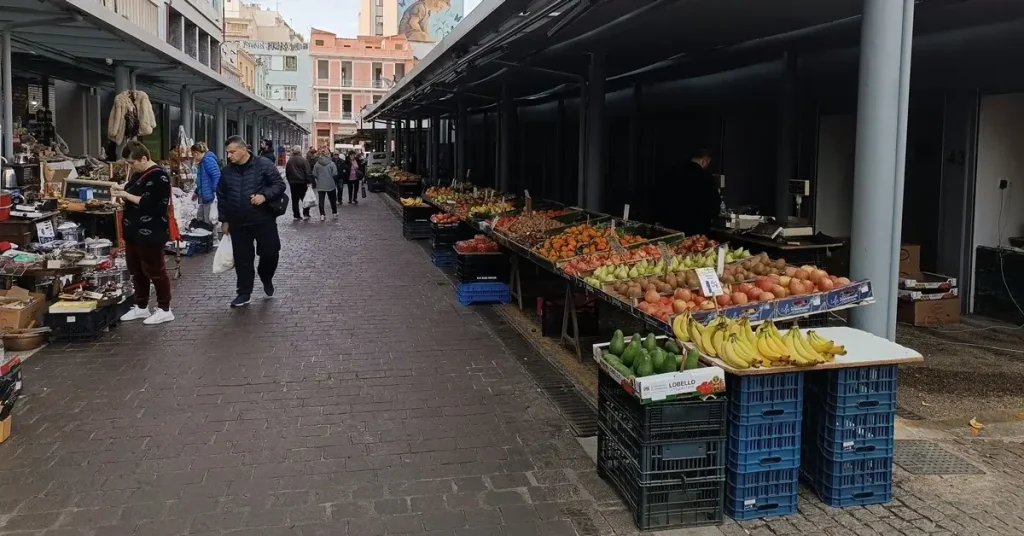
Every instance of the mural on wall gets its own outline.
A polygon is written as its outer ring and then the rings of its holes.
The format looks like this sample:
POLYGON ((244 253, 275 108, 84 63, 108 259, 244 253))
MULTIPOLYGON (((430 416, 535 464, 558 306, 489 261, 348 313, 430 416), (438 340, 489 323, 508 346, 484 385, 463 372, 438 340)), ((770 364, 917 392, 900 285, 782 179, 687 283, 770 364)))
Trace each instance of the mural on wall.
POLYGON ((398 33, 405 36, 408 40, 418 42, 437 42, 444 38, 463 19, 463 0, 398 0, 398 10, 399 18, 398 33))

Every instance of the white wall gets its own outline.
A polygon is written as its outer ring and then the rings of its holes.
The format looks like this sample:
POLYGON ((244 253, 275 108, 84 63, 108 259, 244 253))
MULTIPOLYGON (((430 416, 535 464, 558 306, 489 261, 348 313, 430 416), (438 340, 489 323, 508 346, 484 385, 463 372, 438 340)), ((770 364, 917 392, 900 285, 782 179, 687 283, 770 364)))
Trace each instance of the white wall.
POLYGON ((1008 237, 1024 236, 1024 93, 985 96, 981 98, 978 131, 978 148, 974 230, 974 246, 1009 245, 1008 237), (998 190, 997 183, 1000 178, 1008 179, 1011 185, 1004 191, 998 190))
POLYGON ((838 237, 847 237, 851 236, 852 216, 856 121, 855 115, 822 115, 819 121, 819 142, 817 160, 817 178, 811 194, 815 205, 815 231, 838 237))

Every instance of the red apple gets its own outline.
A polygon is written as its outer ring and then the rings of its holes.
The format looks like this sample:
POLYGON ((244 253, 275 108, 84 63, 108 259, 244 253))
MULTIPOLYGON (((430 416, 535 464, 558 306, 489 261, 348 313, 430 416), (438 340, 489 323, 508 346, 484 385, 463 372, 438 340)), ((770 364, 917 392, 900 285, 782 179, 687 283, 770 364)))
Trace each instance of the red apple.
POLYGON ((734 292, 731 296, 733 303, 737 305, 743 305, 749 302, 749 298, 748 295, 742 292, 734 292))
POLYGON ((793 276, 795 278, 800 280, 804 280, 808 279, 810 275, 809 272, 801 268, 802 269, 797 269, 793 276))
POLYGON ((748 293, 751 289, 756 288, 755 286, 749 283, 742 283, 737 286, 736 290, 739 292, 744 293, 748 293))
POLYGON ((850 284, 851 283, 850 279, 849 279, 845 277, 840 277, 836 280, 836 284, 839 286, 845 286, 850 284))
POLYGON ((795 278, 790 281, 789 290, 790 295, 799 295, 805 293, 805 288, 803 282, 800 280, 795 278))
POLYGON ((715 308, 714 304, 710 301, 705 301, 700 305, 700 309, 704 310, 708 310, 715 309, 715 308))
POLYGON ((730 295, 726 294, 721 294, 723 295, 716 296, 716 301, 718 305, 722 307, 731 305, 732 301, 730 295))
POLYGON ((792 278, 791 276, 781 276, 779 279, 779 284, 784 287, 788 287, 792 278))
POLYGON ((692 300, 698 307, 700 307, 704 304, 706 300, 703 296, 694 296, 692 300))
POLYGON ((677 298, 684 301, 692 301, 693 295, 690 290, 686 289, 679 289, 677 298))
POLYGON ((786 290, 780 285, 772 285, 769 291, 774 295, 779 298, 787 297, 786 290))
POLYGON ((772 293, 768 292, 762 292, 759 297, 759 301, 768 301, 772 300, 776 298, 772 293))
POLYGON ((674 314, 681 314, 687 310, 687 306, 685 301, 679 300, 678 299, 673 302, 672 307, 674 314))
POLYGON ((760 290, 765 291, 769 291, 772 286, 772 282, 766 278, 764 280, 758 281, 756 285, 760 290))
POLYGON ((818 280, 817 288, 822 291, 828 291, 833 289, 835 285, 833 281, 827 278, 822 278, 818 280))

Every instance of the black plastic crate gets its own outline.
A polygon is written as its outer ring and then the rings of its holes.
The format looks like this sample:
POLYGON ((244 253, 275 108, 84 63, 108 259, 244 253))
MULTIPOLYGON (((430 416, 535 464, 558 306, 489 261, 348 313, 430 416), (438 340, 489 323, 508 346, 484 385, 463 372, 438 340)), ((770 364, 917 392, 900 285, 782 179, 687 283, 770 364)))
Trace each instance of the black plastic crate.
POLYGON ((203 254, 212 252, 214 248, 214 234, 199 237, 183 235, 181 240, 195 244, 194 253, 198 253, 203 254))
POLYGON ((112 326, 119 318, 117 305, 97 309, 87 313, 46 313, 43 324, 51 328, 51 339, 96 339, 108 328, 112 326))
POLYGON ((394 183, 396 191, 398 197, 402 198, 419 197, 422 193, 422 182, 410 182, 404 183, 394 183))
POLYGON ((437 209, 426 204, 425 206, 402 206, 402 214, 403 222, 416 222, 418 223, 423 222, 427 224, 429 229, 430 222, 429 220, 430 216, 437 212, 437 209))
POLYGON ((496 281, 503 282, 508 280, 510 268, 510 264, 505 254, 500 252, 494 253, 458 253, 456 265, 456 276, 459 281, 464 282, 496 281))
MULTIPOLYGON (((564 312, 564 300, 549 300, 538 296, 538 314, 541 320, 542 336, 547 337, 557 337, 561 335, 564 312)), ((600 331, 599 324, 599 303, 595 298, 584 301, 577 301, 576 307, 577 321, 579 332, 579 337, 591 337, 598 336, 600 331)))
POLYGON ((598 399, 599 420, 603 412, 613 412, 623 423, 638 442, 647 443, 666 441, 679 441, 703 439, 725 439, 727 435, 727 401, 724 397, 704 400, 696 399, 666 401, 650 404, 642 404, 635 398, 629 394, 610 376, 602 370, 599 374, 598 399))
POLYGON ((456 242, 471 237, 471 229, 458 222, 447 224, 439 224, 431 222, 431 235, 432 243, 436 245, 441 244, 452 245, 456 242))
POLYGON ((721 524, 723 518, 725 484, 724 468, 716 476, 704 477, 697 473, 681 471, 673 475, 672 482, 645 485, 640 482, 624 449, 613 437, 599 430, 598 437, 598 474, 612 484, 623 497, 632 511, 638 528, 642 530, 721 524))
POLYGON ((410 240, 428 239, 430 236, 430 231, 429 222, 407 222, 403 224, 403 237, 410 240))

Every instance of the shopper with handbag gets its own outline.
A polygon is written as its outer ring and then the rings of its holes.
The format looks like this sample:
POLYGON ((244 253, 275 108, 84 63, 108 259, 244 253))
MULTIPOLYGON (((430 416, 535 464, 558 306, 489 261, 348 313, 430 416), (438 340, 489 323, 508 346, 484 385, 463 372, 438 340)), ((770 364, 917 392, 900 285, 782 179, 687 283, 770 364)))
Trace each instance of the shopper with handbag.
POLYGON ((288 197, 285 193, 286 187, 285 181, 276 167, 270 160, 253 155, 248 149, 244 140, 238 136, 231 136, 226 143, 226 155, 228 163, 223 170, 217 193, 222 232, 230 237, 237 279, 237 297, 230 303, 231 307, 241 307, 249 304, 253 290, 255 275, 259 274, 267 298, 274 297, 273 277, 279 261, 280 239, 276 222, 277 217, 287 212, 288 197), (254 271, 255 255, 260 257, 259 266, 254 271))
POLYGON ((358 204, 358 198, 357 194, 360 181, 364 178, 364 171, 354 151, 349 152, 340 169, 339 174, 348 190, 348 200, 349 204, 358 204))
POLYGON ((312 171, 309 163, 303 155, 300 146, 296 145, 291 148, 291 156, 288 160, 285 169, 286 179, 289 185, 292 201, 292 209, 294 221, 306 220, 310 219, 310 207, 304 207, 300 217, 300 203, 304 202, 307 190, 312 182, 312 171))
POLYGON ((335 178, 338 172, 336 167, 329 154, 326 150, 322 150, 319 158, 313 168, 313 172, 319 203, 320 220, 325 222, 325 197, 329 200, 332 210, 333 218, 337 219, 338 215, 337 208, 338 198, 335 178))

